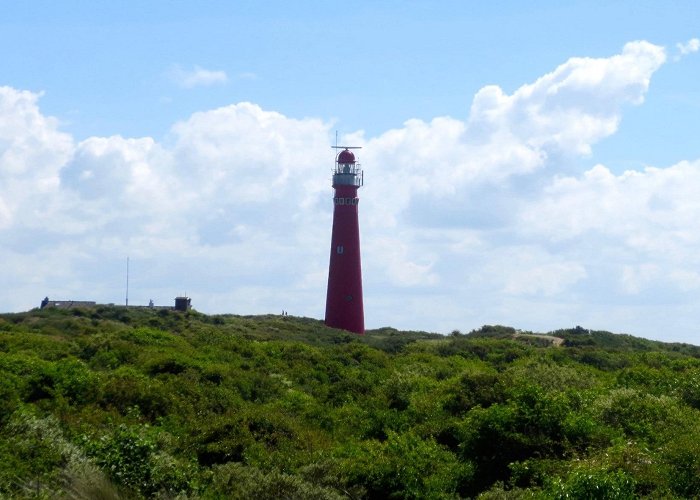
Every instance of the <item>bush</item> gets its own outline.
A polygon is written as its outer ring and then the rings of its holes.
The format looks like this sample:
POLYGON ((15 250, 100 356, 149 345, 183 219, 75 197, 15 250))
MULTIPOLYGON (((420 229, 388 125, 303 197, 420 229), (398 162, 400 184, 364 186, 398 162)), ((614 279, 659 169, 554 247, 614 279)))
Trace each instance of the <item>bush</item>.
POLYGON ((250 499, 263 500, 276 500, 280 499, 295 500, 340 500, 348 498, 330 488, 314 485, 297 476, 290 475, 274 470, 266 473, 256 468, 237 463, 227 463, 213 468, 211 483, 202 494, 203 498, 225 498, 235 500, 246 500, 250 499))
POLYGON ((151 494, 158 490, 152 480, 151 457, 156 448, 152 440, 142 435, 137 428, 133 428, 122 424, 118 426, 112 434, 106 435, 96 441, 87 441, 87 447, 88 453, 95 461, 102 468, 117 482, 144 494, 151 494))
POLYGON ((45 498, 45 492, 50 491, 56 492, 62 489, 62 474, 71 469, 89 466, 88 461, 79 448, 68 441, 64 436, 58 421, 53 417, 40 418, 27 411, 18 411, 11 416, 0 438, 0 498, 23 496, 22 492, 32 485, 30 489, 31 496, 36 498, 40 492, 45 498))
POLYGON ((411 433, 398 434, 391 432, 385 442, 371 441, 364 442, 357 448, 353 447, 347 448, 342 467, 345 476, 349 485, 360 485, 366 489, 369 498, 434 498, 454 496, 462 483, 470 481, 474 471, 469 462, 460 462, 456 456, 429 439, 425 440, 411 433))
POLYGON ((595 499, 608 500, 631 500, 637 498, 634 480, 622 471, 592 470, 577 470, 570 474, 565 480, 556 479, 546 491, 548 497, 556 499, 573 499, 591 500, 595 499))
POLYGON ((57 395, 60 395, 73 404, 84 404, 98 401, 100 397, 100 384, 97 375, 86 367, 81 361, 74 359, 65 359, 55 363, 53 368, 54 374, 54 389, 57 395))

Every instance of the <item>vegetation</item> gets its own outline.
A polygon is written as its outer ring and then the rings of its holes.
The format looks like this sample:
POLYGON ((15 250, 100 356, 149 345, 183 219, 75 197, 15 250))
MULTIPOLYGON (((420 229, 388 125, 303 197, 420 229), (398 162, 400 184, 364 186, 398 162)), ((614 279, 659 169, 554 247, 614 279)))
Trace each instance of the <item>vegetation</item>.
POLYGON ((141 308, 98 307, 69 310, 50 309, 0 315, 0 498, 288 498, 292 499, 391 498, 683 498, 700 496, 700 348, 684 344, 668 344, 576 327, 543 335, 490 325, 465 335, 457 331, 448 336, 383 328, 361 337, 329 329, 317 320, 284 316, 216 316, 141 308))

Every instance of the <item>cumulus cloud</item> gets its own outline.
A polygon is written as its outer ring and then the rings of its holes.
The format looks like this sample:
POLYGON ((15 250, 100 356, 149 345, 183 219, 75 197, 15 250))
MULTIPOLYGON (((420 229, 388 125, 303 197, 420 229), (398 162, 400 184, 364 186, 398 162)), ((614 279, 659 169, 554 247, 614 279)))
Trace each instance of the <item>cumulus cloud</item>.
MULTIPOLYGON (((652 75, 665 61, 665 48, 642 41, 626 43, 621 53, 607 58, 573 58, 549 73, 507 95, 498 86, 488 86, 481 89, 474 97, 467 121, 446 117, 435 118, 429 123, 411 119, 400 129, 388 131, 375 138, 367 139, 363 157, 369 164, 380 165, 375 183, 368 183, 367 191, 372 199, 382 198, 382 207, 372 207, 373 223, 392 226, 418 197, 431 196, 454 207, 452 218, 464 218, 480 207, 468 206, 475 197, 482 198, 483 191, 491 194, 510 181, 537 172, 555 168, 560 157, 587 155, 596 142, 616 132, 626 105, 638 105, 642 103, 652 75), (393 186, 388 194, 381 186, 393 186)), ((490 210, 497 210, 502 202, 490 196, 490 210)), ((513 211, 513 204, 507 204, 509 211, 513 211)))
POLYGON ((503 291, 508 294, 521 295, 539 295, 552 296, 559 293, 585 278, 587 273, 584 266, 579 262, 567 261, 560 256, 548 254, 536 247, 529 247, 513 246, 502 249, 505 254, 494 260, 499 269, 491 269, 492 276, 502 275, 504 279, 503 291))
POLYGON ((671 287, 680 292, 698 288, 694 270, 700 263, 697 253, 700 243, 700 205, 695 194, 700 187, 700 161, 691 162, 685 161, 666 168, 647 168, 642 171, 628 171, 616 176, 604 165, 597 165, 580 176, 556 178, 544 189, 540 200, 532 203, 521 213, 520 226, 523 231, 552 245, 565 245, 570 242, 580 242, 581 246, 594 241, 599 253, 606 255, 609 266, 617 262, 619 285, 626 293, 635 294, 651 286, 671 287))
MULTIPOLYGON (((503 321, 524 328, 558 327, 614 318, 619 323, 589 325, 617 329, 644 325, 634 320, 647 294, 659 292, 668 303, 679 303, 700 287, 700 201, 700 160, 615 174, 609 166, 595 165, 577 173, 560 169, 561 158, 586 158, 596 143, 616 132, 627 107, 642 105, 652 77, 667 59, 662 47, 639 41, 626 44, 620 53, 606 58, 575 57, 509 94, 497 86, 487 86, 477 92, 465 117, 438 117, 429 121, 413 120, 371 138, 359 130, 341 139, 365 147, 358 153, 366 171, 360 206, 368 325, 449 330, 503 321)), ((40 94, 0 87, 0 233, 5 243, 0 250, 14 293, 2 297, 9 308, 26 308, 45 295, 113 302, 120 298, 124 257, 132 256, 134 301, 168 303, 174 294, 187 291, 203 311, 255 313, 282 310, 318 317, 322 314, 332 208, 330 174, 333 159, 331 123, 315 118, 296 119, 246 102, 198 112, 173 125, 165 142, 148 137, 91 137, 77 143, 37 107, 40 94)), ((187 86, 226 82, 226 74, 196 69, 177 80, 187 86)))
POLYGON ((0 87, 0 229, 20 225, 41 225, 41 213, 49 209, 59 186, 59 170, 62 165, 72 154, 74 147, 73 139, 69 135, 59 131, 59 124, 56 119, 44 116, 40 111, 37 104, 40 94, 6 87, 0 87))
POLYGON ((386 272, 382 273, 389 279, 391 284, 401 287, 430 286, 438 284, 439 277, 432 270, 434 256, 428 255, 411 256, 409 246, 402 237, 395 238, 378 237, 364 246, 376 256, 374 264, 386 272))
POLYGON ((470 113, 467 134, 490 150, 501 151, 504 144, 514 150, 528 148, 515 157, 520 162, 505 162, 511 172, 528 171, 541 166, 550 153, 558 151, 576 154, 588 154, 592 144, 616 132, 621 116, 621 107, 626 104, 642 104, 651 76, 666 61, 664 48, 643 41, 626 43, 621 54, 606 58, 573 58, 531 84, 524 85, 508 96, 497 86, 485 86, 475 96, 470 113))
POLYGON ((196 65, 191 70, 187 70, 176 64, 170 71, 170 76, 181 88, 190 89, 196 87, 223 84, 228 83, 228 77, 225 71, 219 70, 208 70, 196 65))
POLYGON ((553 240, 579 238, 586 234, 597 233, 622 239, 630 250, 653 253, 665 250, 670 242, 700 244, 700 203, 694 195, 700 187, 700 161, 684 161, 666 168, 648 167, 641 171, 628 171, 616 176, 604 165, 598 165, 576 177, 567 176, 554 179, 545 187, 540 200, 531 204, 521 214, 521 224, 540 236, 553 240))

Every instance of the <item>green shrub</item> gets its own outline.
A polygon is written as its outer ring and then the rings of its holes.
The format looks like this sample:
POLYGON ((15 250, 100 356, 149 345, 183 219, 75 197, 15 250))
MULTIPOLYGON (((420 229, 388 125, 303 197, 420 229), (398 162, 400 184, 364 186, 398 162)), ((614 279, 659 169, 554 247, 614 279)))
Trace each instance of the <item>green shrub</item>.
POLYGON ((559 479, 554 481, 546 491, 547 496, 554 499, 609 500, 632 500, 637 498, 634 480, 622 471, 592 470, 576 470, 563 480, 559 479))
POLYGON ((112 433, 107 434, 96 440, 86 439, 84 443, 88 453, 99 466, 117 483, 143 495, 150 496, 155 494, 172 496, 190 491, 197 482, 197 468, 189 462, 174 458, 170 454, 158 449, 155 439, 141 428, 128 426, 121 424, 112 433))
POLYGON ((386 442, 368 441, 361 443, 359 447, 350 447, 345 450, 342 469, 349 485, 361 485, 367 492, 368 498, 447 498, 456 494, 461 484, 470 481, 474 472, 469 462, 460 462, 456 456, 430 439, 425 440, 411 433, 398 434, 390 432, 386 442))
POLYGON ((59 395, 74 404, 82 404, 91 403, 99 400, 101 396, 100 391, 100 382, 98 376, 80 361, 75 359, 65 359, 55 363, 53 367, 54 390, 56 395, 59 395))
POLYGON ((341 500, 348 497, 328 487, 318 486, 308 482, 300 477, 276 471, 264 472, 259 469, 238 463, 227 463, 222 465, 215 466, 212 470, 212 479, 210 484, 202 493, 202 498, 225 498, 235 500, 246 500, 250 499, 265 500, 276 500, 280 499, 295 500, 341 500))
POLYGON ((684 498, 696 498, 700 497, 700 444, 697 439, 691 437, 695 433, 687 435, 678 434, 663 447, 661 453, 665 460, 664 461, 668 466, 668 473, 669 483, 672 491, 677 495, 684 498))
POLYGON ((46 493, 60 491, 62 487, 62 476, 67 470, 90 465, 81 450, 66 439, 56 418, 50 417, 40 418, 28 411, 22 410, 14 413, 9 419, 0 437, 0 497, 8 496, 12 498, 20 496, 47 496, 46 493))

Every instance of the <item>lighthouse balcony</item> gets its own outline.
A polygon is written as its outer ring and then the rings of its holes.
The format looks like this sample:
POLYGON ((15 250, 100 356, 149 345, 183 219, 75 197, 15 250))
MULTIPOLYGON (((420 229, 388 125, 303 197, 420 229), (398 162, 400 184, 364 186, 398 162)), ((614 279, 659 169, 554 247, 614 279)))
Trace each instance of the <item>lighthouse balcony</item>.
POLYGON ((333 172, 333 186, 343 185, 359 187, 363 185, 363 173, 361 169, 358 165, 345 165, 339 164, 333 172))
POLYGON ((333 174, 333 186, 342 186, 340 185, 360 187, 364 184, 363 183, 362 175, 348 174, 333 174))

